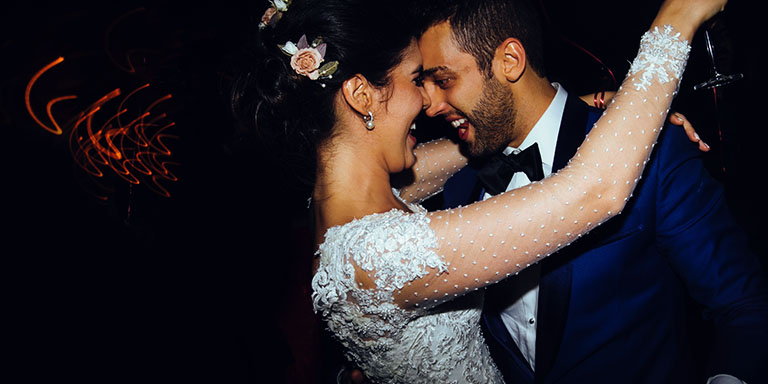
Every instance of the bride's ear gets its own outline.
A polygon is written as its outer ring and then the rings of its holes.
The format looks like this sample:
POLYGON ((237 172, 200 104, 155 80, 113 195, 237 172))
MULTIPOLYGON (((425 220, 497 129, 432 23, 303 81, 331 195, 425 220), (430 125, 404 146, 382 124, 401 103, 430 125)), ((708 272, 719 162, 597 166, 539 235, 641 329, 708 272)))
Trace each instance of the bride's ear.
POLYGON ((351 108, 361 115, 366 116, 372 107, 374 99, 374 88, 363 75, 358 74, 343 82, 342 89, 342 93, 345 101, 351 108))

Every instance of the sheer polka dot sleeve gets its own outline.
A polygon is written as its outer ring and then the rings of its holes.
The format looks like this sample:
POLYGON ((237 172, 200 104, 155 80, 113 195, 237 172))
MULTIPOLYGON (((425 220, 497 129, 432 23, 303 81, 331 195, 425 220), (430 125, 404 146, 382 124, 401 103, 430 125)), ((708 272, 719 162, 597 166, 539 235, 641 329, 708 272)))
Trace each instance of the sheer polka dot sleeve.
POLYGON ((448 271, 431 273, 413 281, 395 296, 400 306, 432 305, 493 283, 516 273, 567 245, 599 224, 620 213, 638 182, 664 121, 684 68, 690 48, 670 26, 648 31, 642 38, 639 53, 615 98, 567 166, 559 172, 544 180, 462 208, 431 213, 428 217, 437 239, 436 253, 444 259, 448 271))
POLYGON ((418 203, 442 191, 444 185, 447 180, 467 164, 467 160, 459 151, 459 145, 447 139, 439 139, 418 145, 414 150, 417 161, 412 169, 414 174, 414 182, 400 190, 400 198, 409 203, 418 203))

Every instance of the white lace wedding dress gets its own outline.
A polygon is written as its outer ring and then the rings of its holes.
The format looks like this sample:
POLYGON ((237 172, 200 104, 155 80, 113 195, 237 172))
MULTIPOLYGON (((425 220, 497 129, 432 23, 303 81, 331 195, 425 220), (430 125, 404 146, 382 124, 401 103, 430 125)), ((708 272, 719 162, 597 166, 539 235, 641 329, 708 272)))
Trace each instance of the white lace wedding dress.
MULTIPOLYGON (((357 363, 372 382, 404 383, 503 383, 485 345, 479 323, 483 297, 477 290, 513 274, 556 251, 620 211, 637 183, 657 137, 678 84, 690 48, 670 27, 646 33, 641 41, 641 49, 614 101, 566 168, 548 179, 459 209, 429 213, 416 204, 409 204, 411 212, 396 210, 366 216, 343 225, 328 229, 318 251, 319 266, 312 283, 315 310, 321 314, 328 328, 343 345, 350 360, 357 363), (365 288, 360 277, 375 282, 375 289, 365 288)), ((444 180, 456 164, 435 162, 437 178, 444 180)), ((402 192, 405 201, 419 200, 424 187, 402 192)))
POLYGON ((321 265, 313 281, 316 303, 334 303, 337 307, 328 313, 328 327, 347 348, 348 357, 362 366, 366 375, 374 381, 412 383, 417 378, 424 382, 463 383, 503 383, 491 360, 479 326, 483 295, 477 292, 429 309, 425 308, 403 309, 393 302, 392 293, 416 277, 423 276, 429 267, 443 271, 447 269, 445 261, 432 250, 437 243, 434 232, 429 228, 426 210, 411 204, 413 214, 397 210, 370 215, 341 226, 330 228, 320 249, 321 265), (354 263, 367 270, 377 270, 377 290, 356 288, 354 263))

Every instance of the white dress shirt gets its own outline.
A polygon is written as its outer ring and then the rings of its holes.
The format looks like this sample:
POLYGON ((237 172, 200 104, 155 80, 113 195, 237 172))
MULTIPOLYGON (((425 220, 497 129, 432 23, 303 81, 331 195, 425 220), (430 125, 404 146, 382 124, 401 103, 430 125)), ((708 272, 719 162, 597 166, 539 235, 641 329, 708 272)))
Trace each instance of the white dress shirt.
MULTIPOLYGON (((535 368, 535 352, 537 321, 537 307, 538 303, 540 268, 539 264, 535 264, 522 271, 507 285, 510 289, 507 296, 511 301, 501 314, 501 318, 506 328, 522 353, 530 364, 531 368, 535 368)), ((538 142, 542 162, 542 166, 545 178, 551 174, 559 129, 568 93, 557 83, 551 83, 557 92, 549 106, 523 141, 519 148, 508 147, 504 150, 504 154, 517 153, 538 142)), ((518 172, 512 178, 507 187, 507 191, 527 185, 531 182, 525 173, 518 172)), ((487 199, 491 196, 487 192, 483 198, 487 199)))

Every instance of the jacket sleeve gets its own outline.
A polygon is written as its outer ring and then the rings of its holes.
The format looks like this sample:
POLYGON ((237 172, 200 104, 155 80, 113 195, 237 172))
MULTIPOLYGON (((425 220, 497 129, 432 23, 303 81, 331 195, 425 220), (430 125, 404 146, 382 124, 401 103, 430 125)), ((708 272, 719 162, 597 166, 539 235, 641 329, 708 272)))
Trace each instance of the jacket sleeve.
POLYGON ((713 345, 707 376, 723 373, 731 374, 749 383, 768 382, 768 290, 764 274, 755 256, 748 248, 746 237, 730 215, 721 185, 712 178, 704 167, 700 154, 695 145, 689 142, 680 129, 673 127, 667 129, 657 148, 659 175, 657 215, 658 245, 695 300, 703 306, 703 317, 712 322, 714 329, 713 345))

